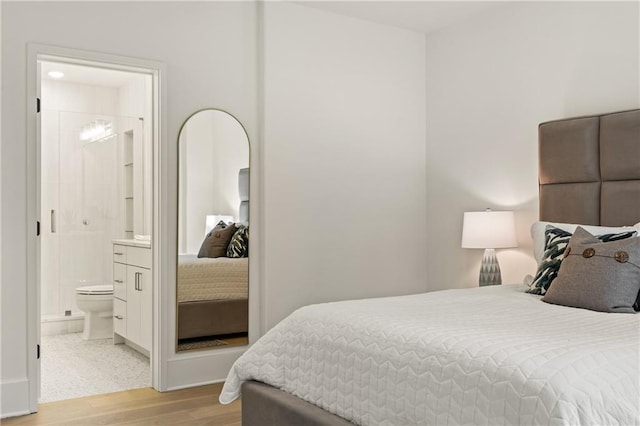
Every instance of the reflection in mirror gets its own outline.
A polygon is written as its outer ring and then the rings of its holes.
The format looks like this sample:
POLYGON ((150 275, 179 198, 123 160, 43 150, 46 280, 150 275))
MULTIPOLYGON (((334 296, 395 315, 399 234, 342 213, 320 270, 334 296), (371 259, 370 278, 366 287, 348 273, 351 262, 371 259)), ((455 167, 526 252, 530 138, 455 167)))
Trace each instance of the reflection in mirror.
POLYGON ((177 351, 196 349, 211 349, 248 344, 248 285, 249 217, 249 140, 244 128, 236 118, 222 110, 208 109, 194 114, 183 124, 179 136, 178 256, 177 277, 177 351))

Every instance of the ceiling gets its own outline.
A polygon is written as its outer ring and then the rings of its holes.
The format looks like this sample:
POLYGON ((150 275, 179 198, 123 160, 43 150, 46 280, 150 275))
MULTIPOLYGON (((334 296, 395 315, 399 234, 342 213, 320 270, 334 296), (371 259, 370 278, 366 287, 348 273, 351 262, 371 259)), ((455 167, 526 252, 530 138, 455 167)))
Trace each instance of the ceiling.
MULTIPOLYGON (((329 12, 411 30, 426 34, 436 31, 454 23, 462 21, 476 14, 505 3, 504 1, 462 1, 450 0, 436 1, 426 0, 400 1, 360 0, 356 1, 326 0, 315 1, 311 0, 301 0, 296 3, 329 12)), ((90 67, 79 65, 42 61, 42 79, 53 79, 46 74, 51 70, 62 71, 65 75, 61 81, 92 85, 98 85, 112 87, 121 87, 128 84, 137 78, 141 78, 141 74, 90 67)))
POLYGON ((462 21, 473 15, 505 3, 504 1, 392 1, 309 1, 297 1, 297 3, 307 6, 352 17, 412 30, 427 34, 457 22, 462 21))
POLYGON ((41 61, 41 75, 43 79, 50 80, 55 80, 81 84, 94 85, 119 88, 126 85, 137 79, 144 78, 142 74, 130 72, 91 67, 73 64, 41 61), (64 73, 64 77, 57 79, 52 78, 48 74, 49 71, 60 71, 64 73))

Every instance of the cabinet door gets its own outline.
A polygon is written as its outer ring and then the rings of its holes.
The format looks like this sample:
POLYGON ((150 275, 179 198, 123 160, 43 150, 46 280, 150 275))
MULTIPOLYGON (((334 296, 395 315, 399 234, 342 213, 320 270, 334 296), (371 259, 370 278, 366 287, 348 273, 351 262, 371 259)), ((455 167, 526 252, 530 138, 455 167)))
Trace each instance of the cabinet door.
POLYGON ((140 345, 141 337, 140 323, 141 319, 141 291, 138 290, 141 273, 145 269, 127 265, 126 269, 127 279, 127 301, 126 305, 127 319, 127 339, 136 344, 140 345))
POLYGON ((127 339, 145 349, 150 351, 151 347, 152 323, 152 288, 151 271, 148 269, 127 265, 127 339))
POLYGON ((152 303, 153 299, 152 294, 152 287, 151 270, 139 268, 141 275, 139 279, 140 296, 140 311, 141 315, 140 322, 140 326, 141 340, 139 344, 145 349, 151 351, 152 339, 152 303))

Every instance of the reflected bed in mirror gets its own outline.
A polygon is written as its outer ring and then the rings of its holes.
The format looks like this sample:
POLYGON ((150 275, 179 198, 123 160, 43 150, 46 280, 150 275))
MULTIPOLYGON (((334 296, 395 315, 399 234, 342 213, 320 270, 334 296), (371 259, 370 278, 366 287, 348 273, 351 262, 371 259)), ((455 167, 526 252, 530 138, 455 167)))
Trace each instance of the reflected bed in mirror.
POLYGON ((206 109, 193 114, 183 123, 179 136, 178 254, 177 265, 177 343, 176 350, 214 349, 248 344, 249 224, 249 141, 245 129, 237 119, 225 111, 214 109, 206 109))

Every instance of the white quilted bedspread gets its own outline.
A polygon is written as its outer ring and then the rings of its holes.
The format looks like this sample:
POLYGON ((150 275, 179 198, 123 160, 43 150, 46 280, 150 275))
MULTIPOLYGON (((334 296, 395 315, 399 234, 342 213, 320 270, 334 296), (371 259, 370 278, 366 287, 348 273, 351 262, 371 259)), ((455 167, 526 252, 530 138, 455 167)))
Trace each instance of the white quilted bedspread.
POLYGON ((501 425, 557 424, 568 425, 640 425, 640 314, 608 314, 547 304, 534 295, 524 293, 525 287, 518 284, 461 290, 449 290, 409 296, 318 304, 299 309, 264 335, 232 367, 220 397, 221 403, 229 403, 239 396, 241 383, 246 380, 257 380, 286 391, 357 424, 366 425, 442 425, 446 424, 501 425))

